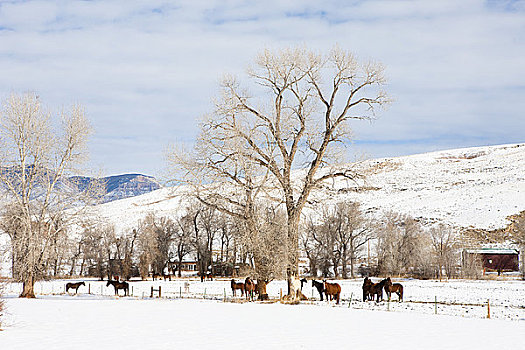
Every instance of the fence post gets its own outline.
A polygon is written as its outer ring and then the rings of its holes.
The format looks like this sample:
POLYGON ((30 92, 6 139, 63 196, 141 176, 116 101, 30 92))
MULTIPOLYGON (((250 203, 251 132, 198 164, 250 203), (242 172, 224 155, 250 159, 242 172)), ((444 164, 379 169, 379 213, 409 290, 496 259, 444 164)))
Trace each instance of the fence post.
POLYGON ((282 287, 280 290, 280 300, 282 300, 282 287))
POLYGON ((179 290, 179 295, 181 299, 182 297, 182 288, 180 285, 179 290))
POLYGON ((151 291, 150 298, 153 298, 153 286, 151 286, 151 291))
POLYGON ((90 285, 90 283, 88 283, 88 294, 91 294, 90 285))
POLYGON ((351 304, 353 296, 353 291, 351 294, 349 303, 348 308, 352 307, 351 306, 351 304))
POLYGON ((487 304, 487 318, 490 319, 490 299, 488 299, 487 304))
POLYGON ((206 287, 204 290, 204 299, 206 299, 206 287))
POLYGON ((161 287, 160 285, 158 290, 159 296, 159 298, 162 298, 161 293, 161 287))
POLYGON ((435 314, 437 314, 437 296, 435 296, 435 314))
POLYGON ((224 287, 224 302, 226 302, 226 290, 224 287))

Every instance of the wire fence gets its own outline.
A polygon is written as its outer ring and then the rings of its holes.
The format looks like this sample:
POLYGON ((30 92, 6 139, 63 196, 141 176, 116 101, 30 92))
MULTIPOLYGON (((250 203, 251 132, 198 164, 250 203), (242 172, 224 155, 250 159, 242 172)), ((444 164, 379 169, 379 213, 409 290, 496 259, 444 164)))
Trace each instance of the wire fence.
MULTIPOLYGON (((305 304, 346 308, 361 310, 400 312, 414 312, 419 313, 481 318, 493 318, 513 320, 525 320, 525 305, 509 305, 500 301, 492 302, 487 298, 483 302, 455 301, 445 300, 435 295, 430 301, 428 296, 421 298, 407 297, 401 302, 397 301, 394 296, 392 301, 384 300, 380 302, 370 301, 363 302, 359 292, 343 295, 339 304, 334 301, 320 300, 318 292, 313 288, 304 287, 303 292, 309 299, 300 303, 305 304)), ((129 281, 129 294, 125 297, 140 299, 198 299, 240 303, 247 302, 246 298, 238 290, 234 296, 229 284, 231 280, 221 280, 201 282, 197 280, 180 279, 172 281, 129 281)), ((79 287, 77 295, 73 288, 66 292, 66 283, 75 281, 61 280, 59 281, 44 281, 35 283, 34 291, 37 296, 66 296, 85 298, 116 298, 115 289, 105 281, 91 280, 83 280, 85 285, 79 287)), ((274 281, 272 288, 268 288, 269 302, 279 302, 287 290, 285 281, 274 281)), ((20 295, 23 286, 19 283, 5 283, 3 291, 5 295, 20 295)), ((118 298, 124 297, 124 290, 118 290, 118 298)))

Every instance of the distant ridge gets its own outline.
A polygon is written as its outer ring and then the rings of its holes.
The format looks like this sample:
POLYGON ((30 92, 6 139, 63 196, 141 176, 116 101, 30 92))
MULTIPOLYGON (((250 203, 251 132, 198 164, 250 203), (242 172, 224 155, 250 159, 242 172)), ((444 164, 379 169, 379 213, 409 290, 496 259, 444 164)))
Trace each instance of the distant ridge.
POLYGON ((80 191, 85 188, 93 181, 100 181, 103 185, 103 202, 107 203, 113 201, 132 197, 148 193, 159 189, 162 187, 154 177, 141 174, 123 174, 96 179, 98 178, 74 176, 69 178, 70 182, 75 184, 80 191))
MULTIPOLYGON (((446 150, 400 157, 373 159, 351 164, 343 165, 364 175, 364 179, 355 181, 337 180, 326 183, 311 195, 304 215, 318 215, 322 208, 343 201, 359 202, 368 217, 379 218, 386 212, 390 211, 411 216, 426 225, 441 222, 460 228, 471 228, 491 230, 505 228, 509 222, 508 218, 525 210, 525 143, 446 150)), ((99 215, 114 223, 119 230, 124 231, 132 228, 150 212, 154 212, 161 216, 175 216, 183 214, 188 204, 185 185, 172 188, 163 188, 129 200, 115 201, 99 206, 99 215)), ((296 170, 293 176, 301 176, 301 170, 296 170)))

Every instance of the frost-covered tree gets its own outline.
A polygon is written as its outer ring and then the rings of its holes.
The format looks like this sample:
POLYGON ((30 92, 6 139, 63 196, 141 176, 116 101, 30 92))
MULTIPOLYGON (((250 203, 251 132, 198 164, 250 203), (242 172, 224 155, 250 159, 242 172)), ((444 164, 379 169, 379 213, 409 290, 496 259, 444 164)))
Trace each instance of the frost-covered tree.
POLYGON ((224 193, 224 183, 229 183, 231 192, 243 194, 244 206, 248 208, 257 201, 257 193, 263 184, 267 194, 283 207, 286 217, 286 237, 282 244, 287 246, 283 259, 287 261, 288 278, 297 273, 298 265, 299 225, 302 212, 312 192, 326 180, 341 177, 353 178, 355 172, 330 165, 342 162, 343 153, 339 146, 345 144, 351 137, 349 121, 372 118, 377 107, 383 106, 390 101, 381 89, 386 82, 381 65, 373 62, 362 63, 351 53, 336 47, 325 55, 302 48, 285 49, 280 51, 264 50, 255 60, 255 65, 248 70, 248 80, 253 83, 251 92, 232 77, 225 78, 221 85, 221 94, 216 102, 214 111, 202 120, 197 143, 193 152, 177 151, 170 153, 171 166, 178 174, 178 180, 193 186, 192 191, 198 194, 212 182, 220 182, 217 194, 224 193), (302 168, 303 172, 293 175, 292 170, 302 168))
POLYGON ((157 217, 154 213, 150 213, 139 223, 138 236, 138 244, 142 263, 147 260, 146 264, 140 264, 143 268, 141 274, 144 278, 151 267, 153 273, 159 274, 163 274, 166 267, 172 255, 172 244, 177 228, 176 224, 171 218, 165 217, 157 217))
POLYGON ((34 282, 43 276, 45 265, 57 236, 65 232, 64 227, 74 211, 65 211, 72 207, 73 202, 80 202, 78 194, 72 195, 61 183, 73 169, 85 159, 87 152, 86 146, 91 129, 85 115, 83 107, 75 105, 54 115, 43 106, 35 93, 13 94, 5 100, 0 111, 0 187, 9 203, 4 209, 2 220, 4 221, 4 232, 9 235, 13 262, 13 276, 24 284, 20 297, 34 297, 34 282))
POLYGON ((424 234, 421 226, 412 216, 389 212, 385 214, 384 223, 380 228, 377 235, 377 257, 379 272, 386 275, 414 275, 420 277, 429 277, 434 273, 431 269, 430 246, 428 235, 424 234))
POLYGON ((455 274, 455 267, 458 261, 457 252, 457 240, 456 242, 457 235, 456 231, 451 227, 441 224, 439 224, 432 227, 429 232, 432 246, 432 250, 438 275, 437 277, 441 280, 444 271, 447 277, 450 278, 455 274))

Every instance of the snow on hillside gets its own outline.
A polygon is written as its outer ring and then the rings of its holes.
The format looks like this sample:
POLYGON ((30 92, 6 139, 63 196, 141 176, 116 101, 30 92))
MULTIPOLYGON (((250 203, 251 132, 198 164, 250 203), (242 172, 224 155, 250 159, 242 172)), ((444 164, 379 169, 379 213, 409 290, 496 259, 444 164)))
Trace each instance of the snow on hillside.
MULTIPOLYGON (((392 211, 409 214, 427 221, 441 220, 457 226, 489 229, 502 228, 507 224, 507 217, 525 210, 525 144, 515 144, 450 150, 393 158, 374 159, 347 165, 368 176, 357 185, 347 180, 327 184, 324 189, 311 197, 314 203, 332 203, 343 200, 360 202, 366 211, 373 214, 383 211, 392 211)), ((131 230, 149 212, 154 212, 159 215, 175 216, 185 209, 184 201, 180 195, 184 189, 163 188, 144 195, 104 204, 98 207, 100 215, 115 223, 118 230, 131 230)))

